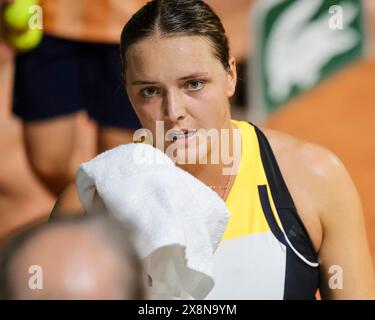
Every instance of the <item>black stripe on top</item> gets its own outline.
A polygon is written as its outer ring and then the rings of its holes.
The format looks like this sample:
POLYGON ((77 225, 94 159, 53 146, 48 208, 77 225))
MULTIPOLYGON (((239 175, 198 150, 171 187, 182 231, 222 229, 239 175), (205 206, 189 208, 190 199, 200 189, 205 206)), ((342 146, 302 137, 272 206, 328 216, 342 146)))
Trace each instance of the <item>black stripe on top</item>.
MULTIPOLYGON (((298 214, 292 198, 288 189, 270 145, 264 134, 253 124, 257 135, 262 162, 275 206, 280 220, 286 235, 289 241, 298 252, 306 259, 311 262, 317 262, 317 254, 310 239, 306 229, 301 220, 298 214)), ((303 299, 315 299, 315 294, 319 284, 319 268, 312 267, 303 261, 286 242, 284 235, 277 223, 269 203, 268 195, 266 186, 258 186, 259 194, 265 216, 272 232, 279 241, 285 245, 286 249, 286 263, 284 293, 284 299, 290 299, 294 300, 303 299)))
POLYGON ((295 249, 299 252, 308 260, 312 262, 317 262, 317 255, 307 231, 303 223, 298 214, 292 198, 282 175, 276 159, 269 143, 262 131, 254 125, 259 143, 261 158, 274 203, 285 232, 289 240, 295 249))
POLYGON ((266 185, 259 185, 258 187, 258 191, 261 203, 262 208, 268 224, 271 230, 271 231, 277 239, 277 240, 287 246, 286 241, 284 235, 282 231, 279 227, 277 223, 276 219, 272 211, 272 210, 269 199, 266 185))

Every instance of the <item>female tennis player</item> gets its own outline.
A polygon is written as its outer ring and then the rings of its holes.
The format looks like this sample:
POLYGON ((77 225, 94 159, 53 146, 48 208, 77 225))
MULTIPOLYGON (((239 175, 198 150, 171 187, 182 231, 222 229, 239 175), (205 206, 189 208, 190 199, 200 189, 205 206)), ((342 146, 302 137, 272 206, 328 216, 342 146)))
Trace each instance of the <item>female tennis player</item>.
MULTIPOLYGON (((373 269, 359 196, 349 174, 338 158, 327 149, 279 132, 259 128, 250 123, 232 120, 230 109, 230 98, 234 95, 237 80, 235 59, 231 56, 224 28, 219 18, 207 4, 198 0, 152 0, 138 11, 125 26, 121 38, 122 71, 127 92, 133 107, 142 125, 157 138, 157 123, 162 123, 165 129, 172 137, 165 136, 165 148, 196 150, 197 155, 193 164, 177 159, 177 164, 212 188, 225 200, 231 215, 227 228, 215 256, 215 286, 208 299, 314 299, 318 288, 323 299, 371 299, 375 297, 373 269), (232 162, 238 164, 237 171, 224 175, 223 168, 229 165, 222 159, 217 163, 199 161, 205 157, 210 158, 219 146, 222 150, 229 147, 229 154, 233 155, 232 162), (221 135, 212 137, 213 147, 203 147, 199 141, 209 129, 229 133, 229 139, 224 139, 221 135), (235 132, 240 132, 240 139, 235 139, 235 132), (241 152, 235 152, 239 144, 241 152)), ((74 188, 73 183, 60 198, 54 211, 71 211, 74 188)))

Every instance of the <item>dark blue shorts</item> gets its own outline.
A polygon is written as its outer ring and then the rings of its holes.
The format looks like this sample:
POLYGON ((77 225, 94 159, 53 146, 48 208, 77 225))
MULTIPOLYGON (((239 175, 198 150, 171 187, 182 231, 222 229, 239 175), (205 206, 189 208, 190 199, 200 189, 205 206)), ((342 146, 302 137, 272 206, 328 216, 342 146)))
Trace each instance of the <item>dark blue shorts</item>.
POLYGON ((120 51, 118 45, 80 42, 45 35, 40 46, 30 52, 19 54, 16 57, 13 112, 23 120, 27 122, 46 120, 60 116, 72 114, 80 110, 85 109, 90 117, 94 119, 99 125, 133 129, 141 126, 127 96, 121 75, 120 51))

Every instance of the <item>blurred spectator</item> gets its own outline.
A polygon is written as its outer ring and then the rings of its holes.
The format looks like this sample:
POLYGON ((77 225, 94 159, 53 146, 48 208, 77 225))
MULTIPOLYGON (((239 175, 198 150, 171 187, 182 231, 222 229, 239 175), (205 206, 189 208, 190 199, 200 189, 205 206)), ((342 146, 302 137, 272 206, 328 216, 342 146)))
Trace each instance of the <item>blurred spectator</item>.
POLYGON ((142 264, 137 255, 131 241, 131 230, 126 226, 107 217, 86 215, 60 219, 48 224, 43 224, 18 234, 5 245, 0 257, 0 298, 5 299, 124 299, 144 299, 146 295, 142 264))
MULTIPOLYGON (((53 205, 54 199, 41 185, 32 173, 26 159, 20 123, 10 115, 10 100, 12 72, 12 66, 11 61, 12 57, 11 50, 4 45, 0 44, 0 244, 8 235, 24 225, 30 224, 45 218, 53 205)), ((76 155, 81 157, 82 152, 76 155)))
POLYGON ((43 40, 37 48, 25 53, 17 53, 15 61, 15 76, 13 106, 13 111, 23 122, 24 138, 28 159, 34 172, 53 194, 59 194, 68 182, 74 178, 76 165, 72 165, 73 149, 77 138, 76 113, 84 108, 87 113, 97 124, 97 152, 101 152, 132 140, 133 130, 139 127, 139 123, 122 86, 118 42, 123 25, 142 4, 141 0, 41 0, 40 4, 43 9, 43 40))

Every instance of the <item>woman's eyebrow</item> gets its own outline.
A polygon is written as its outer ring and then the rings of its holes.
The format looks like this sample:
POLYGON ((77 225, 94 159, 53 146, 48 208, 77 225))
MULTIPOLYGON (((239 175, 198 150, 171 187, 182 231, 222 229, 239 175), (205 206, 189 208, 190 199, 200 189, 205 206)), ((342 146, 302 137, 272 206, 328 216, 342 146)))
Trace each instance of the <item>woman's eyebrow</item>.
POLYGON ((143 80, 137 80, 133 82, 132 81, 132 85, 151 85, 159 83, 155 81, 143 80))
POLYGON ((207 76, 208 74, 208 72, 195 72, 197 73, 190 74, 190 75, 179 78, 179 80, 185 80, 193 78, 198 78, 203 76, 207 76))
MULTIPOLYGON (((196 72, 180 78, 178 79, 179 81, 184 80, 195 78, 197 78, 208 75, 208 72, 196 72)), ((157 81, 147 80, 136 80, 132 82, 132 85, 154 85, 158 83, 157 81)))

